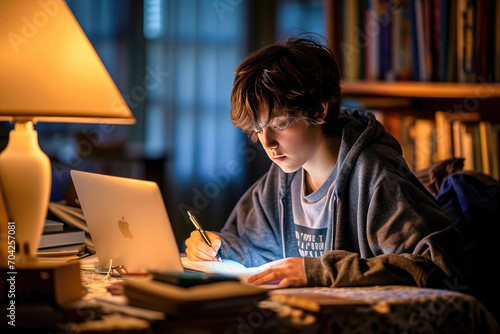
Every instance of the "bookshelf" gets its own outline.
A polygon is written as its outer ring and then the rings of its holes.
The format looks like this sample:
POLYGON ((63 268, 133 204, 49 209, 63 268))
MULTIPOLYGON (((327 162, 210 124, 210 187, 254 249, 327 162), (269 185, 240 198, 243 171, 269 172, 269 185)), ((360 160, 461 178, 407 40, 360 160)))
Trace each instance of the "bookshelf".
POLYGON ((366 96, 397 97, 420 98, 430 98, 459 99, 467 97, 490 98, 500 99, 500 83, 489 83, 485 84, 469 83, 462 84, 454 83, 426 82, 398 81, 399 82, 376 81, 347 81, 342 83, 342 90, 345 95, 350 96, 366 96))
POLYGON ((466 168, 481 171, 499 180, 499 148, 500 114, 497 110, 500 105, 500 19, 500 1, 460 0, 325 0, 327 38, 339 62, 344 80, 341 84, 343 101, 355 100, 356 104, 373 111, 389 132, 400 141, 405 158, 413 171, 428 167, 432 162, 453 157, 466 157, 466 168))

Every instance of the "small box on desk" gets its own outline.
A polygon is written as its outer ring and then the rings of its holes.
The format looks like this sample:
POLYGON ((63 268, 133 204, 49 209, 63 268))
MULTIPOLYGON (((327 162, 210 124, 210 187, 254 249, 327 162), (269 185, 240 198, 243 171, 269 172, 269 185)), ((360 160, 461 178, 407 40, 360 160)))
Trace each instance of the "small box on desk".
POLYGON ((79 299, 83 296, 83 289, 80 274, 80 265, 78 261, 62 262, 31 261, 17 264, 15 268, 10 269, 6 268, 1 268, 1 276, 0 289, 3 297, 8 304, 37 303, 45 303, 55 305, 61 305, 79 299))

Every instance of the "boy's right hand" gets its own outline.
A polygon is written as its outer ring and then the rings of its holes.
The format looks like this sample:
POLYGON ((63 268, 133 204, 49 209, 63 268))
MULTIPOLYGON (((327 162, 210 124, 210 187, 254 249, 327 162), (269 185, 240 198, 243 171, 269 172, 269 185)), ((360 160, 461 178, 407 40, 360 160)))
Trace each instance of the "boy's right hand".
POLYGON ((216 234, 208 231, 206 233, 212 244, 211 248, 203 239, 199 231, 194 229, 191 233, 189 238, 185 240, 187 258, 192 261, 217 261, 216 255, 221 245, 220 237, 216 234))

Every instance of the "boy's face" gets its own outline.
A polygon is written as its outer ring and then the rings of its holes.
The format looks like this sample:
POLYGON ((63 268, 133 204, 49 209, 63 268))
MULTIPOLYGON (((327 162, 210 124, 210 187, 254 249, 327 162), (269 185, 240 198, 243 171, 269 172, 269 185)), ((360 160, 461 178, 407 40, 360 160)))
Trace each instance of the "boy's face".
POLYGON ((261 143, 270 159, 280 167, 284 172, 288 173, 293 172, 306 165, 313 162, 319 143, 325 138, 320 125, 308 125, 304 120, 300 119, 291 122, 286 115, 274 117, 268 122, 266 114, 262 116, 259 123, 264 125, 255 130, 261 143))

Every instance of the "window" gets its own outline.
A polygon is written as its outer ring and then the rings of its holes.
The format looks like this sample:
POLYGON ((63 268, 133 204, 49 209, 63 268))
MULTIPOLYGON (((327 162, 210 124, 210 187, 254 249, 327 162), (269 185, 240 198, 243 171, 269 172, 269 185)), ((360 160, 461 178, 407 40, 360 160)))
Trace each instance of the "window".
POLYGON ((144 34, 146 38, 146 69, 167 73, 164 82, 149 91, 146 106, 146 151, 151 155, 171 154, 175 179, 187 185, 197 181, 208 182, 216 172, 224 169, 228 161, 238 159, 237 146, 241 139, 240 131, 231 124, 229 117, 230 105, 229 101, 233 77, 232 73, 241 59, 244 48, 242 5, 218 7, 216 1, 191 0, 177 1, 145 0, 144 5, 144 34))
POLYGON ((313 32, 326 37, 324 6, 324 1, 318 0, 311 0, 307 1, 299 0, 283 0, 278 2, 277 13, 277 20, 276 29, 277 39, 282 40, 286 39, 291 36, 306 32, 313 32))

